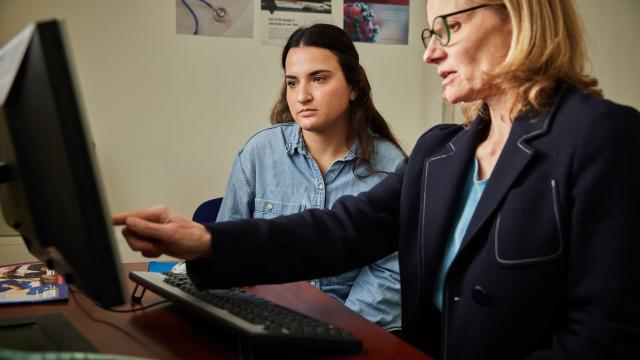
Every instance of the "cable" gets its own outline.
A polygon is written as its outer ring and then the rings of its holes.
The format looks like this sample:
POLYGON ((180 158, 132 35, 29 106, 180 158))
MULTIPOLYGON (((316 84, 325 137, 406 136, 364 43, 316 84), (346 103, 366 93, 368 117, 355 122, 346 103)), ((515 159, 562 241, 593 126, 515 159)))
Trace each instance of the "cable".
POLYGON ((205 0, 197 0, 199 1, 207 6, 214 11, 216 11, 216 10, 212 4, 205 0))
MULTIPOLYGON (((70 290, 72 294, 78 293, 79 294, 90 300, 97 306, 107 311, 118 313, 130 313, 145 310, 162 304, 171 303, 167 300, 161 300, 157 302, 144 306, 132 309, 120 310, 121 309, 108 308, 104 307, 96 302, 84 293, 78 290, 74 289, 70 287, 70 290)), ((74 295, 74 300, 75 298, 77 302, 77 300, 74 295)))
MULTIPOLYGON (((112 311, 114 309, 108 309, 101 306, 94 301, 85 294, 80 291, 72 289, 72 287, 69 287, 72 296, 79 308, 91 319, 95 322, 104 324, 116 329, 123 333, 145 348, 151 353, 157 357, 162 358, 166 356, 166 354, 162 354, 157 351, 143 341, 139 338, 123 328, 117 325, 107 321, 103 320, 97 318, 86 309, 78 300, 75 295, 76 293, 80 294, 84 296, 98 306, 103 309, 112 311)), ((152 306, 160 305, 158 304, 162 302, 158 302, 135 310, 137 311, 146 309, 152 306)))
MULTIPOLYGON (((211 9, 213 18, 217 22, 222 22, 226 21, 228 13, 226 9, 222 6, 216 7, 213 4, 206 0, 198 0, 198 1, 211 9)), ((185 6, 192 16, 194 20, 195 27, 194 30, 193 35, 197 35, 199 31, 199 21, 197 16, 195 12, 192 7, 188 4, 186 0, 180 0, 185 6)))
MULTIPOLYGON (((187 0, 181 0, 181 1, 185 6, 187 9, 191 14, 194 20, 195 24, 195 28, 193 34, 193 35, 197 35, 198 34, 199 24, 197 16, 191 7, 186 1, 187 0)), ((209 5, 211 4, 206 3, 209 5)))

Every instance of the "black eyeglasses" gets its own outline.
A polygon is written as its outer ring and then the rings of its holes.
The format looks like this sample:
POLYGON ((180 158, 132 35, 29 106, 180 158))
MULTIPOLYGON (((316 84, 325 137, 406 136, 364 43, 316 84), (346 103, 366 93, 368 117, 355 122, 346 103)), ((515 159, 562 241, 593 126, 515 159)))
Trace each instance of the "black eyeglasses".
POLYGON ((492 4, 484 4, 475 6, 469 8, 438 16, 434 19, 431 28, 425 28, 422 32, 422 39, 423 45, 427 48, 430 40, 433 36, 443 46, 448 45, 451 39, 451 32, 449 24, 447 20, 448 17, 476 10, 485 7, 494 5, 492 4))

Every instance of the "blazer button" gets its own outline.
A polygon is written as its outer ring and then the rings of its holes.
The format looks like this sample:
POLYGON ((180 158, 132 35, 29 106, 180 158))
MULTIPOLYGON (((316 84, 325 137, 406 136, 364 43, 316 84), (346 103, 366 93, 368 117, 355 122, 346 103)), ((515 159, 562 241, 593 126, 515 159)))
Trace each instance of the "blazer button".
POLYGON ((485 306, 488 305, 489 301, 489 295, 485 289, 483 287, 479 286, 475 286, 472 291, 472 296, 477 305, 485 306))

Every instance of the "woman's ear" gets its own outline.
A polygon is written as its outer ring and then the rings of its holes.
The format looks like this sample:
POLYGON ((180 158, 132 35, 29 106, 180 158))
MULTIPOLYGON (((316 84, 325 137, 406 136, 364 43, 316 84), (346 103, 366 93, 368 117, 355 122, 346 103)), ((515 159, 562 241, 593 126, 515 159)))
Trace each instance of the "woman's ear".
POLYGON ((350 87, 349 97, 350 101, 354 101, 357 98, 358 94, 358 90, 353 88, 354 87, 350 87))

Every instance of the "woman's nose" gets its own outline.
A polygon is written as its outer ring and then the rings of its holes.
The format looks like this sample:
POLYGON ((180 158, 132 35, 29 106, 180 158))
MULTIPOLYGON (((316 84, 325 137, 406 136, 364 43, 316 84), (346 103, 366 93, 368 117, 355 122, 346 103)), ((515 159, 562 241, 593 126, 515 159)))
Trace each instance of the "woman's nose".
POLYGON ((443 57, 444 53, 443 48, 433 36, 429 41, 428 45, 423 54, 422 60, 426 63, 437 64, 439 60, 443 57))
POLYGON ((308 85, 304 83, 300 83, 298 86, 297 101, 301 103, 304 103, 309 101, 313 98, 308 85))

